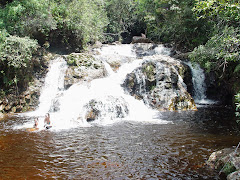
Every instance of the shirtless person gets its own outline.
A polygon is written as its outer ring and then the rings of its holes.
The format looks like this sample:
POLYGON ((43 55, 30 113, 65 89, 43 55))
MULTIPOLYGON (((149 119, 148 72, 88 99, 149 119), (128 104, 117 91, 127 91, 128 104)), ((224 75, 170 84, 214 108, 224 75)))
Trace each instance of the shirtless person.
POLYGON ((53 126, 50 126, 50 115, 51 114, 47 113, 44 120, 44 127, 47 129, 51 128, 53 126))
POLYGON ((38 129, 38 121, 39 121, 37 117, 34 121, 34 125, 33 128, 38 129))

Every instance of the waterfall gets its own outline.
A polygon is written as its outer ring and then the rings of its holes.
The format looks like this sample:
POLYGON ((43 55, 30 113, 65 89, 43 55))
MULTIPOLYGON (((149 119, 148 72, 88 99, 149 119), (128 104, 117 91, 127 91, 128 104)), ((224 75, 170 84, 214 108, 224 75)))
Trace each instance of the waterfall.
MULTIPOLYGON (((99 111, 100 117, 93 122, 101 124, 110 124, 118 120, 128 120, 145 121, 149 121, 153 120, 154 115, 156 112, 150 109, 141 101, 137 100, 133 97, 125 93, 121 85, 126 75, 137 67, 141 65, 141 61, 136 60, 130 63, 127 63, 121 66, 117 73, 109 72, 109 76, 105 78, 99 79, 94 80, 88 84, 76 84, 70 87, 64 94, 60 101, 60 111, 54 114, 55 118, 59 120, 54 124, 58 124, 58 128, 62 128, 69 127, 69 122, 71 122, 73 126, 86 125, 86 117, 90 107, 94 106, 92 111, 99 111)), ((157 120, 161 123, 164 121, 157 120)))
POLYGON ((39 100, 39 105, 36 111, 30 113, 30 115, 40 116, 45 114, 49 112, 55 99, 64 89, 64 75, 67 68, 67 64, 65 60, 61 57, 58 57, 51 62, 49 69, 49 71, 46 76, 45 79, 44 87, 42 88, 41 93, 39 100))
POLYGON ((186 62, 186 64, 190 67, 192 74, 192 80, 194 92, 192 93, 194 93, 193 97, 195 102, 198 104, 214 104, 215 102, 211 100, 207 99, 206 91, 207 87, 205 81, 205 76, 204 71, 205 70, 201 69, 200 65, 196 63, 194 64, 193 64, 190 62, 186 62))
MULTIPOLYGON (((38 117, 40 121, 39 125, 41 130, 43 127, 44 115, 48 112, 50 112, 51 123, 54 130, 62 129, 66 129, 87 126, 91 126, 92 123, 87 122, 94 119, 93 123, 103 125, 125 120, 145 122, 150 123, 170 123, 157 118, 158 111, 150 109, 142 100, 138 100, 124 91, 122 84, 127 74, 132 72, 133 70, 142 65, 142 59, 138 57, 133 45, 117 45, 115 46, 104 46, 96 52, 95 58, 103 62, 108 75, 107 77, 93 80, 91 82, 81 83, 77 83, 73 85, 68 89, 64 91, 64 76, 67 68, 67 64, 63 58, 58 58, 52 61, 48 72, 45 79, 45 84, 41 91, 40 102, 39 106, 36 111, 27 114, 31 116, 38 117), (116 59, 120 59, 121 65, 117 72, 113 71, 108 63, 114 62, 116 59), (57 101, 58 108, 55 107, 57 101), (55 108, 55 112, 51 110, 55 108)), ((168 50, 162 46, 159 46, 156 50, 155 54, 167 54, 168 50)), ((20 127, 32 127, 32 122, 30 122, 20 127)))

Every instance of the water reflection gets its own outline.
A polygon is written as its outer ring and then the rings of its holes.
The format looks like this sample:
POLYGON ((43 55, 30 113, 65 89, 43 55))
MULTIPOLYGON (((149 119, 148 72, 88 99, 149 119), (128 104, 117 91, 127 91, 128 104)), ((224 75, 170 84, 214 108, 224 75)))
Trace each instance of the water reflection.
POLYGON ((218 179, 217 173, 207 170, 204 165, 205 162, 213 151, 223 148, 237 145, 240 140, 233 129, 235 121, 231 121, 234 115, 227 109, 211 108, 203 108, 196 112, 167 112, 159 114, 159 118, 173 122, 173 124, 157 124, 133 122, 120 122, 107 126, 102 126, 94 125, 90 127, 72 129, 61 131, 50 131, 28 132, 22 129, 13 130, 14 125, 18 124, 22 124, 29 120, 22 117, 10 117, 0 122, 0 179, 218 179))

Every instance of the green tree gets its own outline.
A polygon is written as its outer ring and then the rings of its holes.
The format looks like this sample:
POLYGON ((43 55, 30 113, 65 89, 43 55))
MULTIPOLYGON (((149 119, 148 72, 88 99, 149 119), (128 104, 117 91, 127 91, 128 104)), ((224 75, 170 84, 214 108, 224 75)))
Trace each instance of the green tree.
POLYGON ((36 40, 32 40, 28 37, 22 37, 24 38, 9 35, 6 31, 2 30, 0 33, 1 34, 0 41, 0 80, 2 88, 9 88, 13 86, 11 85, 16 85, 21 88, 26 86, 26 84, 30 81, 32 76, 32 72, 34 64, 32 60, 33 55, 36 53, 38 48, 38 44, 36 40))
POLYGON ((134 35, 139 34, 145 30, 146 28, 142 14, 137 11, 137 6, 138 4, 134 1, 136 0, 105 0, 105 4, 106 8, 107 16, 109 20, 109 24, 107 26, 105 30, 105 38, 109 38, 106 40, 110 40, 111 41, 115 39, 113 37, 117 38, 115 40, 119 37, 124 34, 129 35, 134 35))
POLYGON ((194 6, 194 1, 190 0, 179 1, 177 0, 157 0, 153 1, 147 0, 137 0, 139 9, 138 10, 142 13, 144 13, 144 19, 147 24, 147 28, 148 36, 157 41, 161 41, 165 43, 172 42, 178 48, 183 50, 187 50, 192 49, 203 42, 207 42, 206 30, 208 29, 208 25, 206 22, 199 20, 197 23, 196 17, 191 8, 194 6))
POLYGON ((106 0, 106 9, 108 18, 110 23, 108 24, 107 29, 108 32, 117 33, 128 31, 131 26, 133 26, 133 25, 137 19, 138 18, 135 12, 136 5, 134 1, 135 0, 106 0))
POLYGON ((236 110, 236 114, 239 118, 240 90, 239 82, 240 74, 240 58, 239 54, 240 48, 240 6, 239 1, 233 0, 207 0, 209 1, 198 0, 193 10, 197 16, 199 20, 204 20, 209 22, 212 26, 210 34, 211 36, 208 41, 200 46, 195 48, 194 50, 190 55, 191 60, 199 63, 209 71, 215 72, 221 83, 226 82, 231 89, 231 93, 238 94, 235 96, 236 110))
POLYGON ((240 12, 239 5, 240 5, 238 0, 210 0, 206 1, 198 0, 195 5, 196 6, 192 9, 196 14, 198 17, 198 19, 203 19, 209 21, 214 25, 220 28, 227 26, 239 27, 240 21, 240 12))
POLYGON ((228 64, 231 67, 238 67, 239 59, 240 61, 239 52, 240 48, 239 44, 240 40, 239 28, 240 18, 240 7, 238 1, 227 0, 223 1, 217 0, 211 0, 209 1, 198 1, 193 9, 197 16, 199 20, 203 19, 210 22, 212 26, 211 32, 211 36, 207 42, 207 43, 196 48, 195 49, 190 56, 193 61, 199 62, 202 66, 207 68, 209 70, 222 70, 224 73, 228 64))
POLYGON ((196 61, 201 64, 201 66, 206 68, 209 71, 216 70, 216 72, 220 72, 221 74, 225 72, 228 65, 232 63, 232 65, 236 65, 240 62, 240 58, 239 54, 240 48, 239 43, 240 45, 240 38, 239 29, 232 27, 225 26, 225 27, 222 31, 217 33, 210 38, 205 45, 202 45, 194 49, 194 51, 190 54, 190 58, 194 61, 196 61))
POLYGON ((16 0, 11 3, 7 4, 4 8, 0 9, 0 20, 1 18, 0 27, 1 29, 5 28, 9 33, 13 35, 24 36, 28 36, 32 38, 37 39, 40 43, 44 43, 47 38, 48 35, 51 30, 56 29, 56 23, 52 16, 51 12, 51 8, 52 1, 48 0, 24 0, 18 1, 16 0))
POLYGON ((75 31, 76 35, 76 37, 82 40, 82 44, 86 44, 89 42, 94 42, 97 40, 101 39, 103 34, 104 28, 107 24, 108 22, 107 18, 106 13, 104 10, 104 4, 102 0, 80 0, 82 1, 77 0, 73 1, 69 4, 68 9, 68 13, 67 17, 68 25, 72 31, 75 31))
POLYGON ((82 49, 87 43, 96 41, 102 37, 103 31, 108 22, 105 10, 105 5, 102 0, 53 0, 23 0, 19 1, 15 0, 0 9, 0 29, 5 28, 11 35, 26 36, 37 40, 42 46, 47 41, 54 45, 62 44, 63 48, 65 46, 73 51, 82 49))

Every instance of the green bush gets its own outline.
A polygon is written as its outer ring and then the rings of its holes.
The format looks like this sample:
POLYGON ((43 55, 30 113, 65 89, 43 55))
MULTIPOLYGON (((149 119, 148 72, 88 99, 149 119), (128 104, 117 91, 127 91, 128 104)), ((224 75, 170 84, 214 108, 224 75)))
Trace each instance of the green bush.
POLYGON ((1 21, 0 28, 5 28, 9 33, 13 35, 24 36, 29 36, 32 38, 34 38, 44 42, 47 38, 48 35, 51 30, 56 29, 56 23, 52 16, 51 11, 51 7, 53 2, 50 0, 24 0, 18 1, 16 0, 11 3, 7 4, 5 7, 0 9, 0 17, 1 21))
POLYGON ((85 47, 87 43, 96 41, 102 37, 104 27, 106 26, 108 22, 105 10, 104 9, 104 4, 102 0, 71 0, 73 1, 65 0, 24 0, 18 1, 16 0, 11 3, 9 3, 4 7, 0 9, 0 29, 6 29, 11 35, 28 36, 37 40, 42 46, 47 41, 48 41, 55 45, 60 45, 69 47, 73 49, 85 47))
MULTIPOLYGON (((26 37, 20 38, 22 37, 7 35, 7 33, 5 37, 1 37, 0 48, 0 80, 2 85, 6 88, 10 87, 14 84, 18 84, 20 87, 25 85, 26 82, 29 81, 32 75, 32 70, 33 66, 32 57, 34 53, 36 53, 38 46, 38 44, 36 40, 32 40, 28 37, 26 37)), ((0 32, 2 36, 2 31, 0 31, 0 32)))
POLYGON ((147 25, 147 33, 150 38, 154 40, 163 42, 164 43, 171 43, 175 45, 178 49, 185 50, 191 50, 195 47, 207 41, 208 31, 209 28, 207 22, 201 20, 197 21, 196 17, 192 9, 194 5, 193 0, 174 1, 176 0, 157 0, 153 1, 147 0, 138 0, 138 11, 144 14, 144 20, 147 25))
POLYGON ((196 48, 194 50, 190 55, 190 57, 193 61, 197 61, 199 63, 209 71, 212 70, 217 70, 219 69, 224 72, 227 68, 227 64, 233 62, 235 63, 240 61, 239 53, 240 49, 240 37, 239 30, 235 28, 226 26, 223 30, 224 31, 215 34, 211 39, 207 41, 207 43, 196 48))

